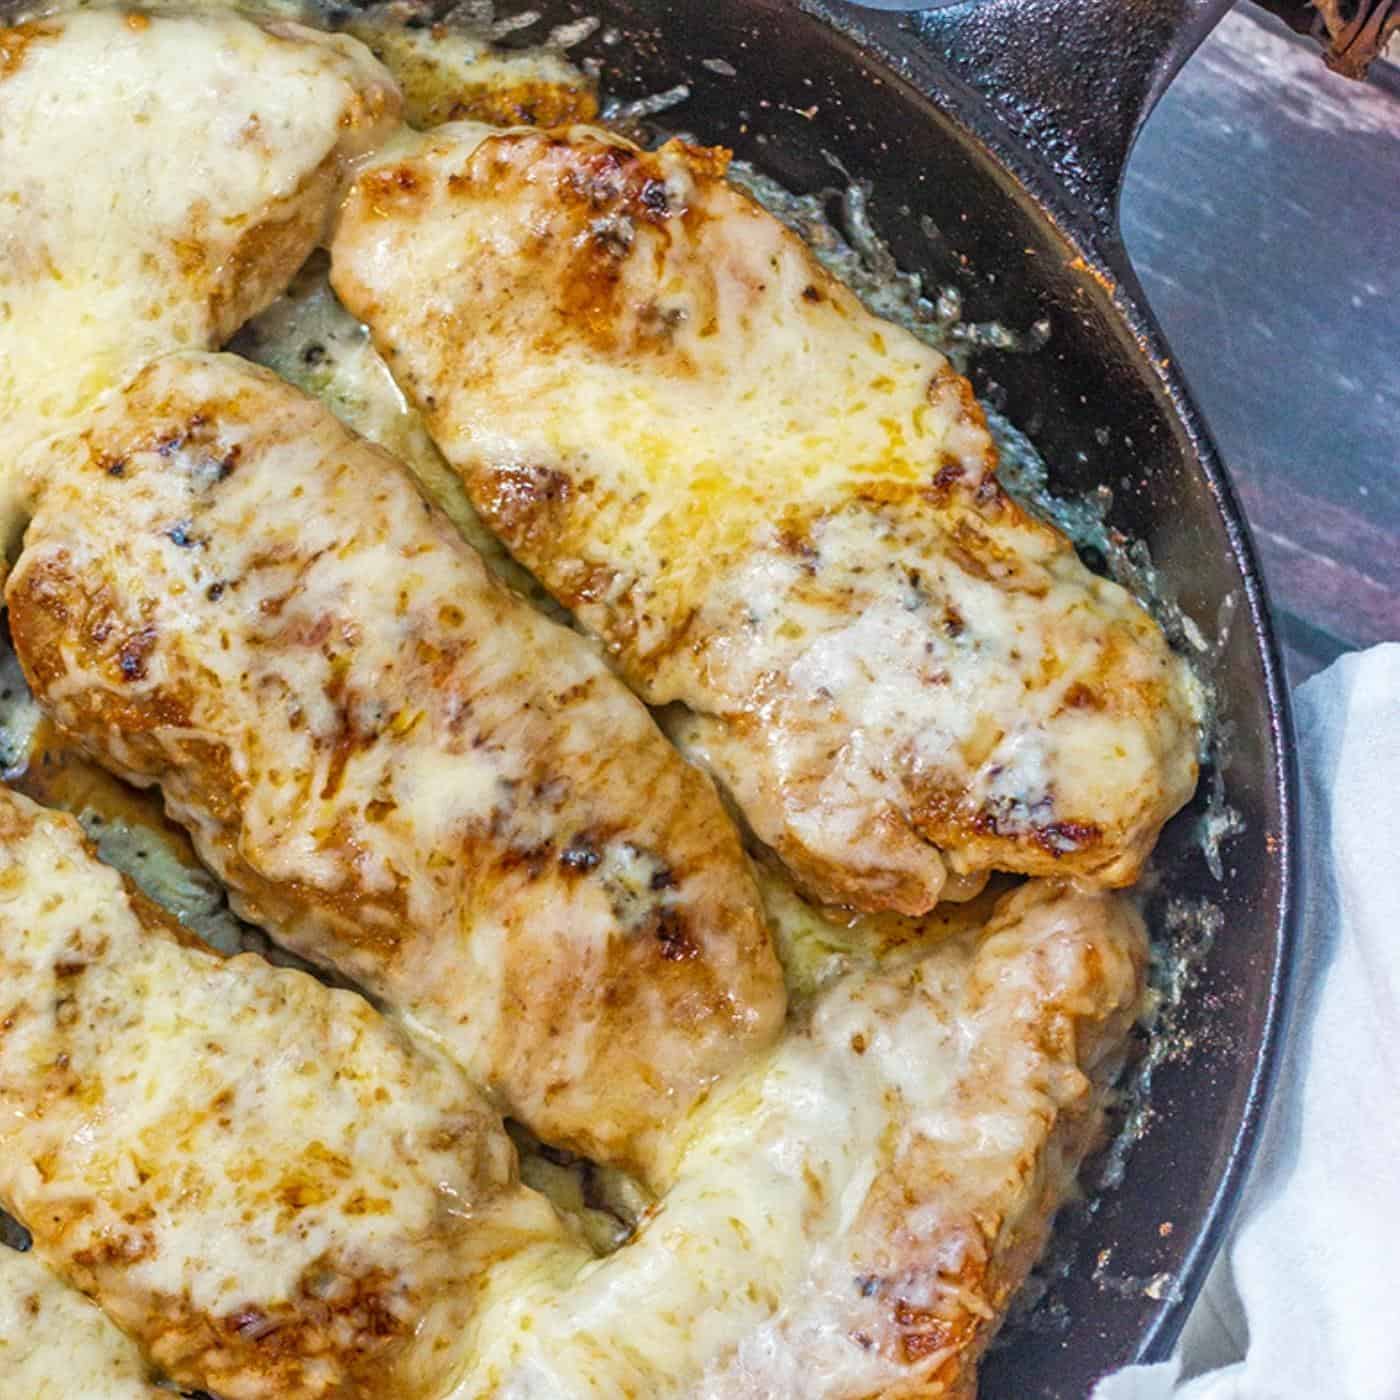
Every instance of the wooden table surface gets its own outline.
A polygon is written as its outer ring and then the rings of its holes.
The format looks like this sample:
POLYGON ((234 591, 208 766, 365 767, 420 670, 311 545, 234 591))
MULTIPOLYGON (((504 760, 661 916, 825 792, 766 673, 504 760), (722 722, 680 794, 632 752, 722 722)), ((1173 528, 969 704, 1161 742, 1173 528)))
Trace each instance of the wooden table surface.
POLYGON ((1151 119, 1129 164, 1122 212, 1126 246, 1213 431, 1253 526, 1293 680, 1300 680, 1348 649, 1400 638, 1400 68, 1379 64, 1364 86, 1327 73, 1315 48, 1260 11, 1243 5, 1227 17, 1182 72, 1151 119))

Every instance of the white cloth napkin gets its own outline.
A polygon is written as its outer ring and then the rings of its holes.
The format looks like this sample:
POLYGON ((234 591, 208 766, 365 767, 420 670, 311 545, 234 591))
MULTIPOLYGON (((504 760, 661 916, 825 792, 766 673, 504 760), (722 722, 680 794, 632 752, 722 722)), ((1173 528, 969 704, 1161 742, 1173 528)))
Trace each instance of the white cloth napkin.
POLYGON ((1160 1366, 1129 1368, 1099 1382, 1093 1400, 1400 1400, 1400 644, 1345 657, 1298 689, 1296 703, 1302 787, 1302 935, 1295 1011, 1278 1086, 1235 1224, 1187 1324, 1176 1358, 1160 1366))

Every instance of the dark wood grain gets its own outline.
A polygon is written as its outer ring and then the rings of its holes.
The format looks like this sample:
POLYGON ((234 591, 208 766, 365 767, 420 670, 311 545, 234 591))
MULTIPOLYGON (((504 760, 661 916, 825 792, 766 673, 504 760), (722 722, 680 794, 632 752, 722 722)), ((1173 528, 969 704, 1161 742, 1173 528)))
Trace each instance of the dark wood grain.
POLYGON ((1246 8, 1230 14, 1183 71, 1152 118, 1130 162, 1123 207, 1125 237, 1139 275, 1220 445, 1254 529, 1295 681, 1347 649, 1400 637, 1400 79, 1390 65, 1377 65, 1367 85, 1331 75, 1318 60, 1316 47, 1258 11, 1246 8))

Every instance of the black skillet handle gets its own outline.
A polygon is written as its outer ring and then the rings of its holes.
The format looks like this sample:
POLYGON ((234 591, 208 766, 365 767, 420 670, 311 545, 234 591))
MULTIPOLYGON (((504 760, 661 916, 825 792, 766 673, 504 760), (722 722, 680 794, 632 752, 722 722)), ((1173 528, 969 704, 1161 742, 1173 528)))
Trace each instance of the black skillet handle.
POLYGON ((1187 58, 1231 4, 1233 0, 966 0, 920 11, 906 0, 867 0, 880 7, 917 11, 909 16, 929 51, 982 94, 1022 140, 1050 165, 1071 194, 1086 206, 1099 234, 1116 239, 1117 199, 1132 144, 1153 106, 1187 58))

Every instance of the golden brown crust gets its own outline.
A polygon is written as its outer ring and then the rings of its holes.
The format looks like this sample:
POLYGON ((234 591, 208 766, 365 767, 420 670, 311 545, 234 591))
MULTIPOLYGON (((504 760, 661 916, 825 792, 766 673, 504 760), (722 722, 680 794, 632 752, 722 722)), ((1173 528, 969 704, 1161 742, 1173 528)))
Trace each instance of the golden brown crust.
POLYGON ((679 759, 639 705, 572 634, 543 619, 498 584, 389 457, 351 437, 325 410, 268 375, 228 358, 181 357, 153 366, 86 431, 33 455, 41 503, 7 590, 15 646, 37 697, 61 727, 122 777, 161 785, 169 808, 234 892, 237 907, 306 956, 333 965, 425 1023, 540 1137, 647 1171, 651 1143, 730 1065, 777 1034, 784 1008, 780 974, 741 846, 705 776, 679 759))
POLYGON ((452 121, 469 120, 502 126, 523 125, 549 127, 581 121, 590 121, 598 115, 597 97, 589 90, 538 80, 502 85, 487 83, 465 87, 448 103, 435 106, 424 114, 422 125, 433 125, 452 121))
POLYGON ((499 48, 450 24, 436 24, 426 28, 406 28, 398 17, 391 16, 387 23, 373 12, 352 19, 345 30, 363 41, 392 70, 403 94, 405 119, 420 130, 455 121, 468 120, 503 126, 551 126, 595 119, 600 109, 593 83, 558 51, 512 51, 499 48))
POLYGON ((223 961, 94 857, 75 822, 0 790, 0 1200, 29 1227, 38 1254, 139 1343, 162 1372, 184 1386, 239 1400, 310 1400, 391 1395, 406 1400, 438 1400, 449 1383, 476 1276, 534 1236, 564 1247, 565 1238, 549 1211, 515 1184, 513 1152, 498 1117, 445 1059, 411 1045, 359 998, 248 957, 223 961))
POLYGON ((606 646, 626 680, 652 704, 682 703, 695 713, 686 752, 712 770, 753 829, 820 900, 917 915, 934 905, 947 878, 998 869, 1119 886, 1134 881, 1163 821, 1188 798, 1196 778, 1197 690, 1154 623, 1123 590, 1087 572, 1064 537, 1028 515, 997 483, 995 447, 970 384, 926 345, 866 312, 795 237, 723 178, 729 153, 674 143, 648 153, 596 129, 498 133, 448 126, 362 171, 334 236, 332 281, 348 307, 364 320, 490 529, 606 646))
POLYGON ((8 28, 0 28, 0 80, 16 74, 24 62, 27 51, 34 42, 55 38, 61 32, 61 28, 52 22, 39 20, 8 28))
POLYGON ((1082 1154, 1099 1129, 1129 1028, 1142 1008, 1147 945, 1140 919, 1118 898, 1030 881, 933 945, 890 952, 829 982, 811 999, 774 1052, 717 1092, 683 1144, 674 1184, 623 1250, 561 1286, 521 1282, 522 1298, 499 1293, 482 1331, 486 1339, 459 1400, 511 1395, 684 1394, 700 1400, 945 1399, 973 1394, 977 1364, 1046 1237, 1057 1208, 1071 1195, 1082 1154))

